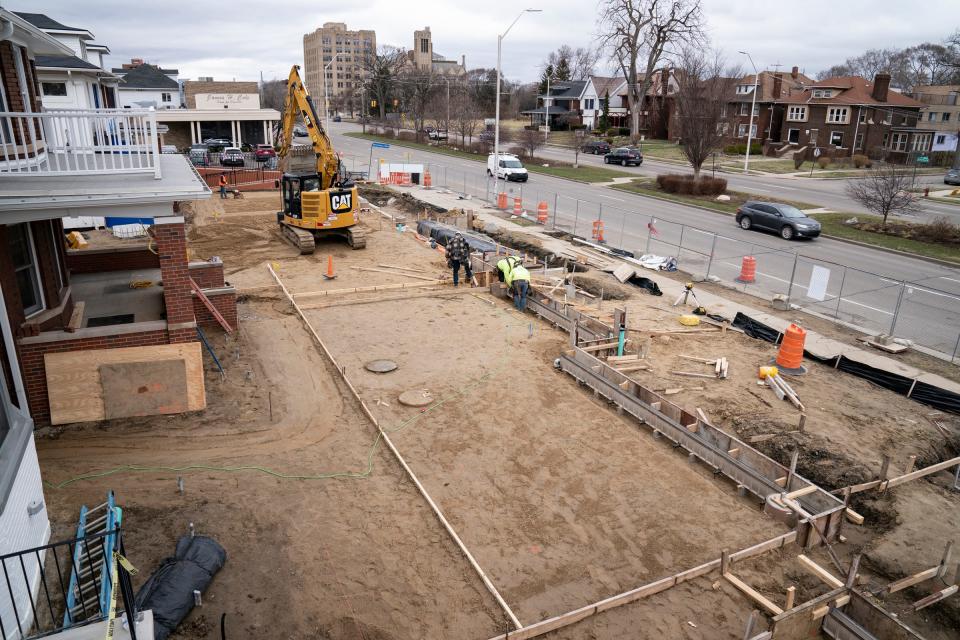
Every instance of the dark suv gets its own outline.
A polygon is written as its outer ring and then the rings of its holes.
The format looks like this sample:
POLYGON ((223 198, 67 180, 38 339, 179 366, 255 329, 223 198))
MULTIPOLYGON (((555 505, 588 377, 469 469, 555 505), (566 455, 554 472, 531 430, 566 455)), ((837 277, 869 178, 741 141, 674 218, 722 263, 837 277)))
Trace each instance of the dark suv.
POLYGON ((604 155, 610 153, 611 149, 611 145, 603 141, 590 141, 582 145, 581 152, 596 155, 604 155))
POLYGON ((819 222, 806 216, 802 211, 791 205, 767 202, 747 201, 736 211, 736 220, 740 227, 746 230, 754 228, 770 230, 776 232, 783 238, 787 240, 804 237, 815 238, 821 234, 821 226, 819 222))
POLYGON ((641 152, 637 150, 628 148, 618 148, 603 156, 605 164, 619 164, 623 166, 633 165, 640 166, 644 160, 641 152))

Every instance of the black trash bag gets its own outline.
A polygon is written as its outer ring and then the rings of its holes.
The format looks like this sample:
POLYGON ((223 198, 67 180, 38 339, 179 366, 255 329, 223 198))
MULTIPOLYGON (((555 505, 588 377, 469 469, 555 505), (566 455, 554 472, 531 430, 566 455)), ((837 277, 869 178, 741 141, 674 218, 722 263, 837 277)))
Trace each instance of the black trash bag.
POLYGON ((650 279, 640 276, 634 275, 627 281, 630 283, 646 290, 652 295, 657 296, 662 296, 663 294, 656 282, 650 279))
POLYGON ((761 339, 775 344, 779 341, 780 332, 764 324, 749 317, 741 312, 738 312, 735 317, 731 326, 742 330, 748 336, 757 339, 761 339))
POLYGON ((154 622, 154 640, 165 640, 194 607, 194 590, 204 592, 214 576, 224 565, 227 553, 214 539, 204 536, 183 536, 178 540, 174 556, 162 560, 158 568, 143 585, 136 595, 135 600, 139 610, 152 610, 154 622))

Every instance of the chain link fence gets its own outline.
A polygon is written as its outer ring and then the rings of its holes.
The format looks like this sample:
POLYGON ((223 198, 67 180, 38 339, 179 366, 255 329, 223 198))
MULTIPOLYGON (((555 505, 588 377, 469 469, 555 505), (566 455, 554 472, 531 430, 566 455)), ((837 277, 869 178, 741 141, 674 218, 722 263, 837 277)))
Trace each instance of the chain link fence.
MULTIPOLYGON (((650 254, 676 258, 679 271, 717 282, 768 301, 779 295, 803 310, 872 332, 904 338, 941 355, 955 364, 960 363, 960 278, 956 290, 945 290, 917 281, 902 280, 802 254, 802 244, 793 249, 766 246, 760 233, 756 242, 731 237, 716 232, 639 213, 620 207, 563 195, 533 183, 497 181, 478 172, 439 163, 422 163, 431 174, 433 185, 495 206, 498 192, 507 195, 507 214, 513 213, 516 199, 527 220, 536 221, 538 205, 546 202, 548 215, 545 231, 562 231, 587 239, 595 238, 596 222, 601 222, 604 244, 631 252, 637 257, 650 254), (753 257, 756 271, 751 275, 743 260, 753 257)), ((367 170, 366 158, 350 158, 354 170, 367 170)))

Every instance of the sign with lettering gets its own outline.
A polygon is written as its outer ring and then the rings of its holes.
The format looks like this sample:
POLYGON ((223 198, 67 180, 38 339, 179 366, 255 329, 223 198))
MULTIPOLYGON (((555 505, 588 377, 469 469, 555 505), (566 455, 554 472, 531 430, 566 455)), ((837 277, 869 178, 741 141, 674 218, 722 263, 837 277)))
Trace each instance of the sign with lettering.
POLYGON ((210 93, 206 94, 196 94, 195 99, 197 109, 230 109, 245 110, 260 109, 260 102, 259 95, 255 93, 237 94, 217 94, 210 93))

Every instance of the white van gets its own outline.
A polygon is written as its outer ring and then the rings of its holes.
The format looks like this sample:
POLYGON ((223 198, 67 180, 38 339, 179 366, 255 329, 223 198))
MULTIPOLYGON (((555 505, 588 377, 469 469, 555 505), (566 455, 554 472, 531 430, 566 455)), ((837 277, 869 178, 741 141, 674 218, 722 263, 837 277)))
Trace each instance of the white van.
POLYGON ((487 175, 492 176, 496 170, 498 178, 510 181, 526 182, 528 179, 528 173, 516 155, 501 152, 499 155, 499 162, 495 162, 495 154, 488 154, 487 175))

